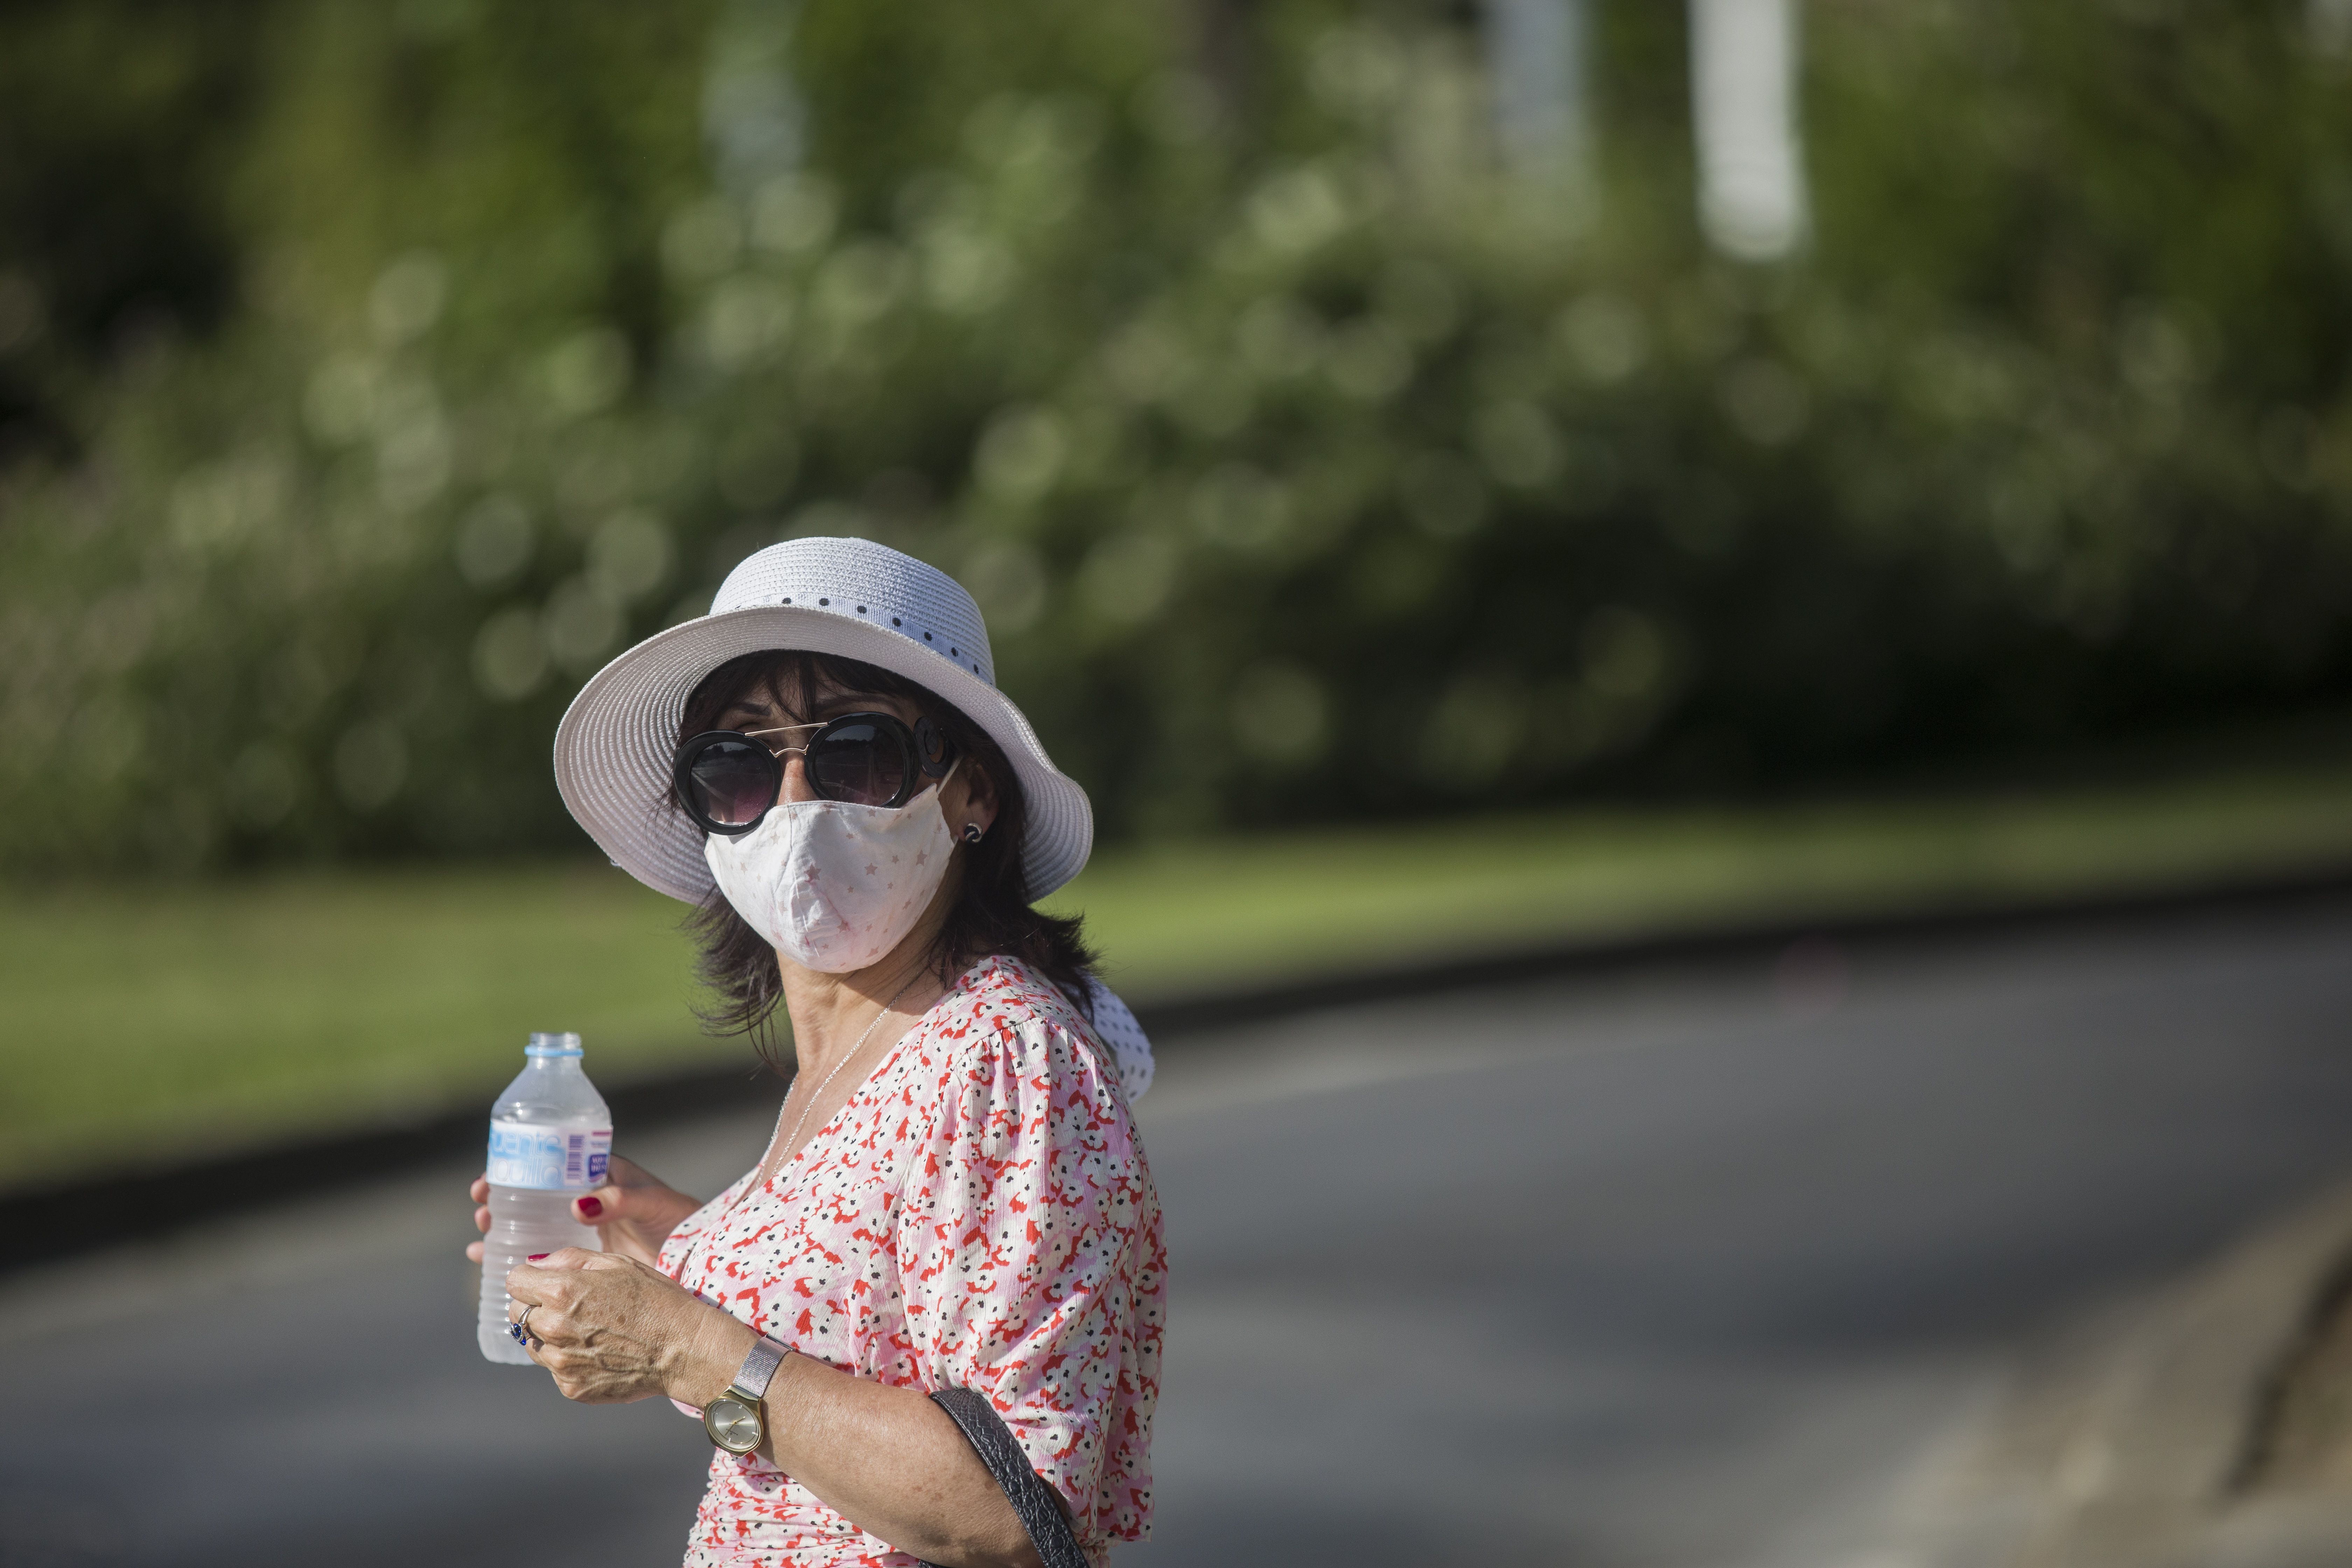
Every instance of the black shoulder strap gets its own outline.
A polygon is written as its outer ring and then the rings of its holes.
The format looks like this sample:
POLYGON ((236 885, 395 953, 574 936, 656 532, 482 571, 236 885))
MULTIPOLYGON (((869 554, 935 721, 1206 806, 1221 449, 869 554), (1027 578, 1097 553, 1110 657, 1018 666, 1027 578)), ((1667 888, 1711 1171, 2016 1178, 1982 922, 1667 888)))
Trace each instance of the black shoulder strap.
POLYGON ((1036 1474, 1018 1443, 986 1395, 969 1389, 947 1388, 930 1396, 954 1420, 1006 1496, 1046 1568, 1089 1568, 1088 1561, 1076 1541, 1056 1492, 1036 1474))

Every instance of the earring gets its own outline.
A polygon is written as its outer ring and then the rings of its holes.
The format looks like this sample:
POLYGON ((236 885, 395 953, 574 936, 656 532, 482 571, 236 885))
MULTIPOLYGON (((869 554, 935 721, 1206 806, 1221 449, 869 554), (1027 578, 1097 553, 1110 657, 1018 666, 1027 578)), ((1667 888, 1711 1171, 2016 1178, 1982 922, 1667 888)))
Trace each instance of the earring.
POLYGON ((983 829, 975 822, 967 822, 962 836, 967 844, 978 845, 984 836, 983 829))

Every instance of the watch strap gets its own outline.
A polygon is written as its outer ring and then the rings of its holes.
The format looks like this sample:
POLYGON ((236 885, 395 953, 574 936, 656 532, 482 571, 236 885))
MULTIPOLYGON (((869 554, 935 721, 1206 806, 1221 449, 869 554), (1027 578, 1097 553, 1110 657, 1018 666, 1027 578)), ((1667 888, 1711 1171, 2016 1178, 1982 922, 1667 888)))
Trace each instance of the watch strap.
POLYGON ((748 1352, 729 1390, 744 1396, 756 1405, 762 1398, 775 1373, 785 1357, 793 1352, 791 1347, 766 1336, 760 1336, 748 1352))

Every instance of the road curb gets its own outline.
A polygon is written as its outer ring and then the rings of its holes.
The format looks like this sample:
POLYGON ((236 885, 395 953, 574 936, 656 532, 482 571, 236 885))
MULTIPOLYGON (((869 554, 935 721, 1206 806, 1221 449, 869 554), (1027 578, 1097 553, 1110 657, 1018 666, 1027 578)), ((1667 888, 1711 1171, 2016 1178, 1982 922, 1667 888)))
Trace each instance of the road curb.
MULTIPOLYGON (((1242 985, 1140 1005, 1139 1017, 1158 1046, 1179 1048, 1186 1036, 1327 1008, 1623 970, 1650 964, 1769 959, 1798 941, 1819 940, 1871 947, 2095 925, 2123 925, 2232 913, 2271 912, 2352 896, 2352 867, 2332 866, 2296 876, 2078 897, 1763 921, 1410 962, 1340 968, 1304 978, 1242 985)), ((160 1168, 115 1173, 0 1194, 0 1229, 12 1242, 0 1259, 0 1276, 57 1259, 165 1234, 298 1193, 311 1194, 369 1183, 479 1147, 482 1110, 468 1110, 348 1129, 258 1149, 217 1154, 160 1168)), ((780 1089, 755 1064, 736 1062, 606 1087, 617 1124, 646 1128, 688 1117, 772 1101, 780 1089)))

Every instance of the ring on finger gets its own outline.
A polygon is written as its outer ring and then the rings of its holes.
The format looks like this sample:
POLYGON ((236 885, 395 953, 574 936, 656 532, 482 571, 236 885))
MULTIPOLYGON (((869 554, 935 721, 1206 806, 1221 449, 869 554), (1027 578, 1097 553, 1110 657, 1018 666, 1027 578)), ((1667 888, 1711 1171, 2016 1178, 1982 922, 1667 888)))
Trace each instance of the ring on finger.
POLYGON ((520 1317, 509 1324, 509 1335, 517 1343, 530 1346, 540 1342, 530 1332, 527 1327, 529 1318, 535 1308, 535 1304, 526 1306, 520 1317))

